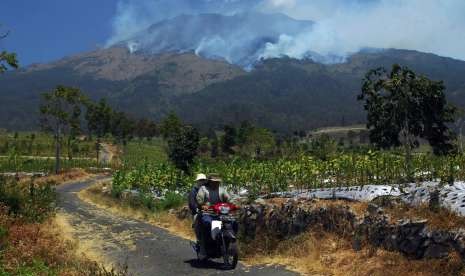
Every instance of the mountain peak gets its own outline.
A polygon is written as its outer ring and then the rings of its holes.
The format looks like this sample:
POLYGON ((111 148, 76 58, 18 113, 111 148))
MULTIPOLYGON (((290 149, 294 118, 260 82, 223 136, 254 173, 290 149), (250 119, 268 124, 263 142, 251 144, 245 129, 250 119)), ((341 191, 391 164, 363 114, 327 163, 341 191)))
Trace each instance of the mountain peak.
POLYGON ((245 67, 249 67, 258 60, 267 43, 275 43, 283 35, 294 36, 313 27, 313 21, 297 20, 280 13, 269 14, 254 12, 247 12, 228 15, 209 13, 192 15, 186 14, 158 22, 127 40, 119 43, 118 47, 124 45, 132 52, 144 52, 154 54, 166 52, 176 52, 180 53, 192 51, 202 57, 225 60, 230 63, 245 67))

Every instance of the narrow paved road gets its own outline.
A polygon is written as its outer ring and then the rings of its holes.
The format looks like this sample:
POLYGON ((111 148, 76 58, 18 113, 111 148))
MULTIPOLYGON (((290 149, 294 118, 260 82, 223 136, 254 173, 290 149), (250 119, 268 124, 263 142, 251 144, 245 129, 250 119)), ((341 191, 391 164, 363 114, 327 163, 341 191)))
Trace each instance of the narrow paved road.
POLYGON ((114 263, 127 264, 130 273, 137 275, 228 275, 287 276, 296 274, 279 267, 245 267, 239 264, 235 271, 226 271, 221 269, 220 263, 210 262, 206 265, 201 266, 196 260, 195 254, 190 247, 189 241, 171 234, 165 230, 143 222, 119 217, 86 203, 82 202, 77 196, 77 192, 93 184, 97 179, 88 181, 65 184, 57 188, 60 195, 60 211, 72 226, 77 239, 91 248, 99 250, 104 257, 114 263))

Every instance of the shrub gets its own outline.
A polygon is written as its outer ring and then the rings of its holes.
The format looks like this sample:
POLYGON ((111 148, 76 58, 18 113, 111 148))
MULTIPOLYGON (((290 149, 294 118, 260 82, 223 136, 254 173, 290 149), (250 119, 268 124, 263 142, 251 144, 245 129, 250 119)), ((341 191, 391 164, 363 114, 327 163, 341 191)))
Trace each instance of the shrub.
POLYGON ((0 201, 4 203, 9 210, 9 214, 15 216, 23 218, 31 222, 41 222, 47 218, 51 213, 55 212, 57 194, 54 188, 55 182, 47 182, 44 184, 36 185, 33 178, 28 184, 21 183, 14 179, 8 179, 4 177, 0 177, 0 201))

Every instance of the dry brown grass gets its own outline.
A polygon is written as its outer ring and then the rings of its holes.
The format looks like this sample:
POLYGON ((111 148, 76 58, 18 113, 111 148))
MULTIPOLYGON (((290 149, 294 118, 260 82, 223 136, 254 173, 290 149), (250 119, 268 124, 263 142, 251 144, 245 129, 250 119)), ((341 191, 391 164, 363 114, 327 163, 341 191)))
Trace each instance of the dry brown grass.
POLYGON ((154 212, 145 208, 135 208, 124 202, 102 193, 102 187, 110 184, 107 182, 101 182, 93 186, 78 193, 79 198, 85 202, 92 204, 111 213, 124 217, 144 221, 156 226, 167 230, 174 234, 190 240, 194 240, 195 236, 190 220, 179 220, 176 215, 168 212, 154 212))
POLYGON ((442 260, 409 260, 400 254, 383 250, 368 247, 359 252, 355 252, 351 247, 350 242, 335 235, 321 232, 308 232, 292 239, 276 243, 273 250, 267 250, 266 241, 255 241, 241 246, 241 253, 246 253, 245 260, 246 264, 281 264, 304 275, 330 275, 334 276, 353 275, 391 275, 395 276, 406 275, 420 275, 424 276, 443 275, 463 275, 463 265, 459 257, 453 254, 442 260))
POLYGON ((79 243, 64 233, 62 225, 56 218, 52 217, 42 223, 28 223, 19 219, 8 216, 6 207, 0 207, 0 227, 5 230, 7 234, 2 237, 0 242, 1 246, 1 250, 0 267, 6 272, 13 273, 10 275, 16 275, 19 267, 31 266, 38 261, 42 262, 49 269, 49 273, 44 271, 39 275, 65 275, 73 276, 96 275, 124 275, 124 273, 105 274, 101 272, 108 271, 95 262, 97 259, 93 256, 77 251, 79 243))
MULTIPOLYGON (((72 181, 75 181, 86 180, 96 175, 94 175, 86 172, 85 170, 76 168, 78 169, 74 169, 64 172, 63 172, 57 175, 50 175, 42 177, 39 177, 34 179, 34 183, 39 184, 37 185, 43 184, 49 182, 54 182, 58 184, 64 184, 68 183, 72 181)), ((31 177, 25 177, 20 179, 19 183, 22 184, 26 184, 30 182, 31 181, 31 177)))
POLYGON ((428 219, 428 226, 433 229, 450 230, 461 228, 465 228, 465 217, 460 216, 453 212, 449 210, 444 208, 440 208, 436 211, 432 211, 427 205, 423 205, 416 207, 411 207, 405 204, 399 204, 393 206, 389 208, 384 208, 385 212, 390 216, 392 221, 394 222, 400 219, 428 219))

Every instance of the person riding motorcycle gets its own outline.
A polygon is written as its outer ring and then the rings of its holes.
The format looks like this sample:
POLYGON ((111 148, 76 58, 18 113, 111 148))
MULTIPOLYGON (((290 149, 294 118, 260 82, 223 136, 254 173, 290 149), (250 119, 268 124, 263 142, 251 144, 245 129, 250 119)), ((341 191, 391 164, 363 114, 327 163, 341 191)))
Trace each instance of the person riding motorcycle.
MULTIPOLYGON (((196 198, 199 205, 203 211, 207 211, 209 206, 214 205, 221 202, 230 202, 231 197, 225 189, 221 185, 221 179, 216 175, 209 175, 207 184, 201 187, 198 192, 196 198)), ((199 254, 201 258, 206 258, 206 254, 205 241, 210 232, 212 220, 212 217, 207 214, 201 214, 199 222, 200 222, 200 254, 199 254)))

